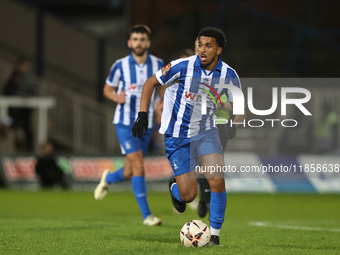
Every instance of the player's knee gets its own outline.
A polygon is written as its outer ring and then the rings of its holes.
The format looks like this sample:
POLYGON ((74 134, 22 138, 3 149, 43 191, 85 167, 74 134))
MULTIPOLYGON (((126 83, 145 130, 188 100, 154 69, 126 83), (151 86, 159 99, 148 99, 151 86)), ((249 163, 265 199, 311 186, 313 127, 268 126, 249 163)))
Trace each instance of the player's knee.
POLYGON ((141 176, 144 175, 144 167, 143 162, 138 161, 134 161, 132 164, 132 174, 135 175, 141 176))
POLYGON ((216 192, 223 192, 225 189, 225 182, 224 178, 215 178, 213 179, 209 179, 209 183, 211 191, 216 192))
POLYGON ((189 203, 191 202, 196 198, 197 194, 197 190, 193 189, 189 189, 185 191, 180 194, 181 198, 184 202, 189 203))
POLYGON ((137 176, 143 176, 144 174, 144 168, 143 161, 141 160, 132 160, 130 161, 131 163, 131 167, 132 171, 131 172, 131 177, 132 175, 137 176))
POLYGON ((137 176, 144 176, 144 168, 141 164, 140 166, 137 166, 133 168, 133 172, 132 175, 137 176))
POLYGON ((131 172, 124 174, 125 179, 127 180, 131 180, 132 176, 132 170, 131 172))

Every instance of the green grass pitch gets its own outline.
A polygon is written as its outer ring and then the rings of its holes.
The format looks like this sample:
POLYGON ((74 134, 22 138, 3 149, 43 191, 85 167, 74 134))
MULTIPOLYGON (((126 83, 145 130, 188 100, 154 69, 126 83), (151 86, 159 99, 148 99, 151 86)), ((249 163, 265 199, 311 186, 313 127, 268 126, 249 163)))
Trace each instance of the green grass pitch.
MULTIPOLYGON (((168 193, 149 192, 149 202, 153 213, 162 219, 163 225, 159 227, 147 227, 142 225, 142 220, 137 205, 131 192, 110 192, 103 201, 95 201, 91 192, 58 191, 20 191, 0 190, 1 203, 0 208, 0 254, 144 254, 295 254, 340 254, 340 195, 294 194, 280 194, 276 195, 262 194, 228 194, 228 202, 225 222, 221 232, 221 247, 186 248, 180 243, 179 232, 182 226, 186 221, 198 218, 197 213, 188 208, 184 214, 176 215, 172 212, 171 201, 168 193)), ((208 223, 208 216, 202 220, 208 223)))

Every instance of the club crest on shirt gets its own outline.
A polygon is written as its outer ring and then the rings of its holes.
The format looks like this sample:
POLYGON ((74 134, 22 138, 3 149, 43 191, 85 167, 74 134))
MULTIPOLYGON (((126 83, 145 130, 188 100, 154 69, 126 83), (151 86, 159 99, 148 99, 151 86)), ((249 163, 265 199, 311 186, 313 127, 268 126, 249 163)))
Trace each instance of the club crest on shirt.
POLYGON ((167 65, 162 68, 162 75, 166 75, 166 73, 170 70, 171 66, 171 63, 168 63, 167 65))

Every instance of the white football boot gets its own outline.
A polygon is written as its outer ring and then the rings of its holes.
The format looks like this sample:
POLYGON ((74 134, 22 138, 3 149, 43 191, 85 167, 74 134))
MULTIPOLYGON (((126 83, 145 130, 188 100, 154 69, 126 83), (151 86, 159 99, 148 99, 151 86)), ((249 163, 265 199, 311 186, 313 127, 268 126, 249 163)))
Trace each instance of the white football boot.
POLYGON ((161 225, 162 223, 160 219, 156 217, 152 214, 151 214, 145 218, 143 222, 144 225, 148 226, 152 226, 161 225))
POLYGON ((107 182, 106 183, 106 178, 109 173, 109 170, 107 169, 103 171, 101 179, 99 183, 95 189, 94 192, 94 198, 97 200, 102 200, 107 194, 109 186, 107 182))

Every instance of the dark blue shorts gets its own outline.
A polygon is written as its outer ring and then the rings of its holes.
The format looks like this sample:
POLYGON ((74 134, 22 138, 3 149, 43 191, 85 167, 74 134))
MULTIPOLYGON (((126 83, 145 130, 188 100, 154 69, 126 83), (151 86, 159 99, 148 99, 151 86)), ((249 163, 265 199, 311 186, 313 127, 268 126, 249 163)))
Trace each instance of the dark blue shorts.
POLYGON ((128 126, 120 124, 115 124, 116 133, 117 135, 121 150, 122 154, 124 155, 129 154, 135 152, 139 150, 142 150, 144 156, 145 156, 148 149, 153 131, 152 129, 148 129, 148 131, 144 132, 144 134, 142 138, 135 138, 132 133, 132 126, 128 126))
POLYGON ((178 138, 170 136, 165 136, 165 142, 166 154, 174 172, 174 176, 178 176, 189 172, 199 165, 197 160, 202 156, 213 153, 218 153, 223 155, 223 151, 221 145, 218 132, 216 128, 209 130, 205 131, 193 137, 189 138, 178 138))

